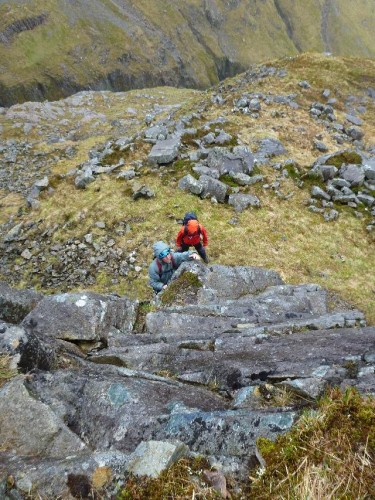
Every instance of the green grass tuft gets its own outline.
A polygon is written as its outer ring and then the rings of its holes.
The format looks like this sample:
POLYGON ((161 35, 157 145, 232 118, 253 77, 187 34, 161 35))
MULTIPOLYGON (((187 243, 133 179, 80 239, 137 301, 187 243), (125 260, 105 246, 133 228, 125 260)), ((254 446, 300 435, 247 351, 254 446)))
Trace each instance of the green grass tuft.
POLYGON ((275 442, 263 438, 258 440, 258 446, 266 464, 266 469, 259 469, 253 478, 253 482, 250 488, 250 496, 255 499, 278 498, 335 498, 356 499, 373 498, 375 491, 373 473, 375 462, 375 399, 360 396, 356 390, 350 388, 343 393, 337 389, 333 389, 320 401, 317 412, 306 412, 292 430, 286 434, 278 437, 275 442))

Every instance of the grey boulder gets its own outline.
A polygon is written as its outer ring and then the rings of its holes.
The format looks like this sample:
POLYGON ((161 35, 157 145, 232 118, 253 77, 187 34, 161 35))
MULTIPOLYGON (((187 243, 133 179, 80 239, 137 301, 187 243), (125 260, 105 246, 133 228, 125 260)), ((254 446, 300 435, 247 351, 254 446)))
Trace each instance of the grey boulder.
POLYGON ((233 206, 236 212, 241 212, 249 207, 260 207, 261 204, 259 198, 255 196, 246 194, 236 193, 238 194, 233 194, 229 195, 228 203, 233 206))
POLYGON ((199 177, 199 181, 202 186, 202 190, 200 194, 201 198, 215 197, 219 203, 223 203, 226 201, 226 197, 228 189, 228 186, 222 182, 207 175, 203 175, 199 177))
POLYGON ((20 323, 30 311, 35 308, 38 303, 43 299, 43 295, 35 290, 19 290, 15 288, 11 288, 6 282, 0 280, 0 320, 15 324, 20 323))
POLYGON ((272 138, 266 138, 260 141, 258 150, 255 154, 255 157, 259 164, 263 164, 267 163, 273 157, 285 154, 287 152, 285 148, 279 140, 272 138))
POLYGON ((198 180, 193 177, 193 176, 189 174, 180 179, 180 180, 178 185, 180 189, 184 190, 196 195, 200 195, 202 193, 203 187, 202 183, 198 180))
POLYGON ((125 298, 107 295, 102 295, 90 292, 54 295, 45 297, 24 319, 23 324, 27 329, 31 327, 36 335, 41 334, 65 340, 99 340, 107 338, 110 332, 118 332, 125 333, 131 331, 135 322, 138 303, 125 298))
POLYGON ((141 442, 130 457, 127 467, 127 470, 138 476, 147 476, 155 478, 159 476, 161 472, 167 469, 182 457, 188 455, 189 451, 188 447, 184 444, 178 441, 172 442, 157 441, 151 440, 146 442, 141 442))
POLYGON ((15 452, 21 456, 36 455, 65 458, 69 455, 80 453, 85 450, 86 446, 82 440, 68 428, 64 422, 46 405, 37 398, 31 395, 24 385, 24 378, 20 376, 14 379, 4 386, 0 393, 0 446, 2 450, 15 452))
POLYGON ((152 164, 158 164, 156 165, 167 164, 173 162, 177 157, 179 152, 180 142, 179 138, 173 138, 160 141, 156 142, 148 156, 148 161, 152 164))
POLYGON ((224 147, 215 147, 210 150, 207 157, 207 166, 211 168, 219 171, 221 176, 230 172, 243 173, 249 174, 252 172, 254 164, 254 156, 248 148, 244 146, 235 146, 232 151, 224 147))
POLYGON ((340 176, 344 179, 349 182, 350 186, 360 186, 363 184, 365 177, 365 172, 363 167, 356 165, 350 164, 348 165, 342 166, 339 172, 340 176))
POLYGON ((366 179, 371 180, 375 180, 375 158, 371 158, 364 161, 363 165, 366 179))

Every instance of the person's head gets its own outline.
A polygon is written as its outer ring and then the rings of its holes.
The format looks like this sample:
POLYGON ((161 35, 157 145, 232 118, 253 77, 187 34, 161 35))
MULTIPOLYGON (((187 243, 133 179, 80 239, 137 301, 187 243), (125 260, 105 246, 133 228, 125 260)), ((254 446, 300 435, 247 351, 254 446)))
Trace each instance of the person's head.
POLYGON ((165 243, 162 241, 157 241, 153 246, 154 256, 159 260, 163 262, 167 263, 171 261, 171 250, 169 246, 165 243))

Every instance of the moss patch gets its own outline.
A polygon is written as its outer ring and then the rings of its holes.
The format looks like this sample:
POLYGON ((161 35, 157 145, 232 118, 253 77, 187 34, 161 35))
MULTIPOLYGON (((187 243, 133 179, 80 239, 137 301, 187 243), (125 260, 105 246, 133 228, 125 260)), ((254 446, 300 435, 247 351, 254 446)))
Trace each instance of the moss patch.
POLYGON ((198 289, 203 286, 197 275, 191 272, 185 272, 175 280, 171 282, 161 296, 161 301, 164 306, 174 304, 185 303, 188 296, 191 304, 191 298, 196 296, 198 289))
POLYGON ((328 161, 327 159, 327 164, 332 165, 333 165, 338 168, 339 168, 344 164, 362 164, 362 159, 360 155, 354 151, 345 151, 338 154, 331 156, 328 161))
POLYGON ((145 324, 146 315, 150 312, 151 312, 155 309, 148 300, 140 303, 138 307, 136 320, 135 322, 134 329, 133 329, 135 333, 143 333, 145 330, 146 325, 145 324))
POLYGON ((141 500, 146 499, 150 500, 171 499, 183 499, 200 498, 208 500, 218 498, 218 494, 203 481, 203 471, 210 469, 208 461, 200 457, 192 459, 181 459, 169 469, 161 474, 159 478, 155 479, 151 479, 146 477, 138 478, 133 476, 129 477, 123 489, 117 497, 117 500, 141 500))
POLYGON ((238 185, 232 177, 228 174, 222 174, 224 175, 220 176, 219 180, 229 186, 234 187, 238 187, 238 185))

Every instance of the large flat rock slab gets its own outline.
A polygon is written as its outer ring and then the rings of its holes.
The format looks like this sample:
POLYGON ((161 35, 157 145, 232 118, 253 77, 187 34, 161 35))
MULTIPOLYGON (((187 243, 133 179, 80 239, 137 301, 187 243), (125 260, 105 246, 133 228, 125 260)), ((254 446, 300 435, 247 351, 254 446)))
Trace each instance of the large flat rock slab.
POLYGON ((170 417, 158 434, 158 438, 169 439, 177 439, 188 445, 192 451, 208 456, 214 462, 222 464, 224 468, 243 475, 248 467, 249 462, 257 463, 256 454, 256 441, 261 435, 270 439, 275 439, 277 435, 290 430, 299 413, 292 411, 281 411, 277 412, 266 410, 254 411, 246 409, 242 410, 221 412, 212 412, 208 413, 199 411, 184 412, 177 408, 170 417))
POLYGON ((199 408, 203 411, 225 410, 228 404, 224 399, 203 388, 189 386, 167 378, 149 375, 145 372, 133 371, 122 368, 88 364, 79 370, 60 370, 52 372, 39 372, 30 377, 27 388, 33 395, 55 411, 61 419, 68 422, 78 435, 84 435, 89 446, 94 449, 117 449, 123 452, 132 452, 141 441, 146 441, 154 436, 158 429, 170 414, 174 402, 178 401, 186 408, 199 408))
MULTIPOLYGON (((187 261, 180 266, 175 273, 172 279, 172 283, 179 280, 180 276, 187 272, 192 273, 196 275, 201 285, 196 289, 195 296, 189 295, 185 296, 182 289, 178 296, 178 302, 186 304, 196 303, 202 305, 207 304, 217 305, 227 300, 237 300, 242 297, 251 294, 257 294, 263 292, 269 287, 283 285, 284 283, 279 274, 275 271, 253 267, 243 266, 233 266, 213 265, 207 266, 199 261, 187 261)), ((160 297, 164 296, 162 291, 160 297)))
POLYGON ((25 386, 32 396, 52 412, 62 421, 66 421, 78 436, 85 436, 85 441, 89 447, 98 450, 117 450, 125 454, 132 453, 141 442, 153 440, 178 440, 188 446, 191 450, 209 455, 228 464, 235 464, 237 472, 241 471, 241 464, 246 462, 249 456, 255 455, 256 439, 263 434, 272 437, 289 429, 297 417, 298 412, 287 410, 277 413, 274 409, 258 411, 247 409, 234 410, 229 408, 229 401, 206 389, 155 376, 148 375, 144 372, 127 370, 122 368, 93 365, 80 370, 65 370, 48 373, 38 372, 30 376, 25 386))
POLYGON ((198 304, 182 306, 171 306, 149 314, 146 318, 147 331, 154 334, 161 334, 169 336, 175 336, 180 334, 196 336, 199 324, 199 335, 202 339, 205 334, 213 336, 238 325, 250 325, 255 326, 267 324, 275 324, 290 321, 295 321, 309 320, 328 313, 328 293, 317 285, 286 286, 288 285, 270 286, 263 292, 243 295, 237 300, 224 300, 214 303, 205 303, 205 299, 213 292, 212 284, 208 282, 212 273, 206 273, 202 280, 204 284, 202 288, 198 290, 198 304), (199 300, 203 296, 203 304, 199 300))
MULTIPOLYGON (((372 393, 375 386, 375 361, 371 356, 375 351, 375 326, 364 328, 343 328, 324 330, 303 331, 298 333, 272 334, 257 333, 253 335, 242 335, 240 330, 227 332, 210 339, 201 340, 198 331, 195 339, 164 341, 154 342, 152 335, 147 336, 147 342, 137 340, 140 335, 130 335, 128 345, 100 351, 91 359, 98 363, 112 362, 129 368, 154 372, 165 370, 181 381, 209 386, 213 384, 222 390, 233 390, 266 382, 273 383, 289 380, 311 378, 337 385, 352 377, 351 385, 363 385, 362 377, 367 376, 367 388, 365 392, 372 393)), ((327 384, 321 384, 322 391, 327 384)))
POLYGON ((62 419, 58 417, 50 407, 31 395, 24 384, 24 377, 19 377, 9 382, 0 392, 0 448, 5 451, 11 451, 23 456, 43 456, 64 458, 69 455, 80 453, 85 450, 86 445, 79 437, 68 428, 62 419))
POLYGON ((97 340, 106 339, 111 331, 118 331, 124 333, 132 331, 136 318, 138 303, 125 298, 112 295, 103 295, 90 292, 72 293, 59 294, 45 297, 24 319, 23 324, 26 328, 31 328, 36 335, 41 334, 65 340, 97 340))
POLYGON ((210 272, 204 275, 203 287, 198 291, 199 303, 216 303, 225 300, 232 300, 239 299, 242 295, 260 293, 270 286, 281 285, 284 283, 279 274, 275 271, 252 267, 240 266, 233 267, 217 265, 209 266, 210 272))

